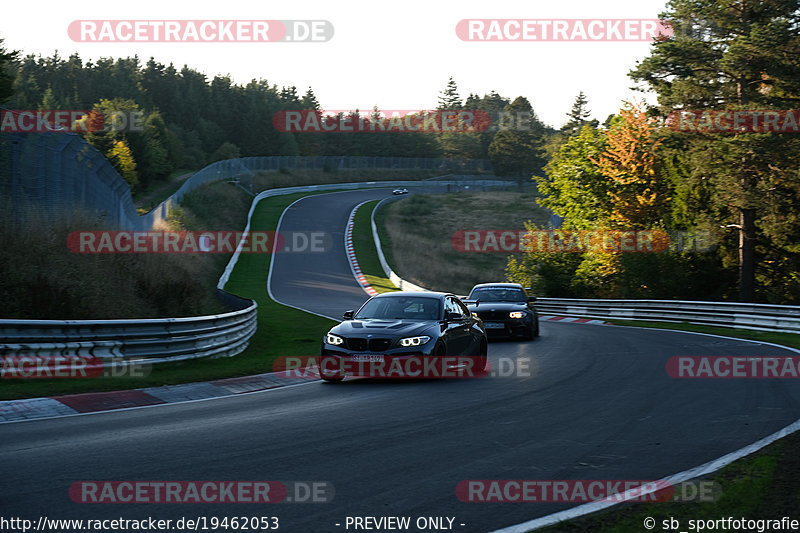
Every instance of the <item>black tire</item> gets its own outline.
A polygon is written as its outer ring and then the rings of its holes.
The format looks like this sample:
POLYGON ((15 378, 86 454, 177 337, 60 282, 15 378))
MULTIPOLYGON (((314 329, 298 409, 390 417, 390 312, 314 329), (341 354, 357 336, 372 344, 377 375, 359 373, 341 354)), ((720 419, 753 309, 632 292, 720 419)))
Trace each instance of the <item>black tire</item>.
POLYGON ((526 331, 524 335, 523 339, 529 341, 533 340, 536 335, 536 332, 534 328, 534 324, 532 323, 527 329, 526 327, 526 331))
POLYGON ((533 336, 535 337, 539 337, 540 335, 540 331, 538 317, 539 316, 535 317, 534 326, 534 332, 533 336))
POLYGON ((488 360, 488 348, 487 341, 484 339, 480 341, 480 345, 479 354, 477 360, 477 371, 481 373, 485 371, 488 360))
POLYGON ((440 339, 436 344, 432 352, 432 356, 442 357, 446 356, 446 345, 440 339))

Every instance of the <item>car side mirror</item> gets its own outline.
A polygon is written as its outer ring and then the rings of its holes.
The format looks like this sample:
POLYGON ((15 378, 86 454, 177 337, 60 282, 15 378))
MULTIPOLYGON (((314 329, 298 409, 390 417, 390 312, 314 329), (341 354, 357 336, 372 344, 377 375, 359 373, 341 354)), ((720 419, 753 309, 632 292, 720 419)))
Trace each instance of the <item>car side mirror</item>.
POLYGON ((461 314, 456 312, 450 312, 452 313, 448 313, 444 316, 446 321, 451 321, 451 320, 455 321, 460 320, 463 318, 461 314))
POLYGON ((528 302, 535 302, 537 298, 534 296, 529 296, 527 299, 528 302))
POLYGON ((354 315, 354 310, 348 310, 344 312, 343 317, 344 320, 352 320, 354 315))

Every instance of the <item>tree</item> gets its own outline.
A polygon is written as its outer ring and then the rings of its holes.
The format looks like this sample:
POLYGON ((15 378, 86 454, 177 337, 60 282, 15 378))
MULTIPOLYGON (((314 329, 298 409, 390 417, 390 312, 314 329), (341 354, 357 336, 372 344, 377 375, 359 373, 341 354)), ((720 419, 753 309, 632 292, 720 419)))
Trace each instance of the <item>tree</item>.
POLYGON ((591 112, 588 108, 588 99, 581 90, 576 97, 570 112, 567 114, 568 120, 560 130, 568 135, 572 135, 580 131, 584 125, 590 122, 589 119, 591 112))
POLYGON ((626 107, 620 110, 620 115, 614 119, 606 133, 606 148, 598 157, 588 157, 597 167, 600 173, 606 180, 607 193, 611 199, 612 207, 610 219, 613 224, 626 229, 646 229, 664 218, 664 206, 669 198, 666 186, 656 168, 656 151, 661 141, 654 138, 656 127, 654 119, 648 118, 641 108, 633 104, 626 104, 626 107))
POLYGON ((240 157, 240 153, 239 148, 235 145, 229 142, 223 142, 217 149, 210 157, 210 162, 214 162, 227 159, 232 159, 240 157))
POLYGON ((607 144, 607 136, 596 128, 586 124, 578 134, 569 138, 545 167, 545 176, 534 176, 542 197, 538 202, 565 219, 571 227, 581 229, 591 228, 610 220, 613 210, 611 197, 608 193, 608 183, 592 159, 596 159, 605 151, 607 144))
POLYGON ((0 39, 0 103, 2 103, 12 96, 15 76, 12 72, 12 62, 16 60, 18 53, 15 51, 7 52, 3 46, 3 39, 0 39))
MULTIPOLYGON (((674 38, 653 43, 650 56, 641 61, 630 73, 630 77, 656 91, 662 116, 676 109, 783 109, 795 107, 800 100, 800 41, 797 30, 800 19, 800 4, 795 0, 739 0, 731 3, 712 0, 671 0, 661 18, 668 20, 675 30, 674 38)), ((693 178, 711 183, 713 208, 719 225, 735 228, 738 234, 739 299, 752 302, 756 292, 757 243, 770 244, 759 230, 772 201, 787 202, 774 190, 768 194, 762 194, 771 188, 764 184, 779 175, 784 182, 797 180, 796 165, 797 155, 790 137, 752 133, 713 135, 679 132, 675 135, 691 136, 684 145, 690 156, 687 161, 695 168, 693 178), (728 166, 719 166, 721 159, 728 166)), ((784 183, 783 189, 796 189, 792 183, 784 183)))
POLYGON ((156 179, 162 179, 175 169, 172 163, 173 160, 169 151, 169 138, 166 124, 157 109, 145 117, 143 131, 138 133, 142 146, 139 160, 139 177, 145 186, 156 179))
POLYGON ((124 140, 119 140, 114 143, 110 150, 106 155, 109 161, 130 186, 132 190, 136 189, 139 183, 136 169, 136 165, 131 151, 124 140))
POLYGON ((461 109, 462 104, 458 91, 457 85, 453 77, 451 75, 444 90, 439 93, 437 110, 454 110, 461 109))
POLYGON ((59 108, 59 104, 58 101, 54 95, 52 88, 48 86, 43 96, 41 105, 39 107, 40 110, 55 110, 59 108))
POLYGON ((518 97, 504 109, 502 129, 494 137, 488 149, 488 153, 497 174, 529 178, 532 174, 540 172, 545 162, 543 152, 544 138, 543 140, 544 127, 537 117, 529 101, 523 97, 518 97))

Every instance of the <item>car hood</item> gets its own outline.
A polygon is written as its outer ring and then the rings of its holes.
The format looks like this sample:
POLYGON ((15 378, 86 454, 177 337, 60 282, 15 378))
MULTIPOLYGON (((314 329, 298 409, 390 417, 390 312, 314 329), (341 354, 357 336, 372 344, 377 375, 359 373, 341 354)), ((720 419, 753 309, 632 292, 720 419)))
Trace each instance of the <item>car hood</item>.
POLYGON ((419 334, 438 326, 438 321, 424 321, 393 319, 380 320, 376 319, 370 319, 366 320, 347 320, 334 327, 330 333, 351 337, 367 337, 368 335, 379 336, 382 338, 400 338, 419 334))
POLYGON ((528 309, 527 303, 523 302, 511 302, 489 301, 481 301, 478 306, 474 303, 468 303, 467 305, 470 310, 476 312, 495 310, 496 311, 520 311, 528 309))

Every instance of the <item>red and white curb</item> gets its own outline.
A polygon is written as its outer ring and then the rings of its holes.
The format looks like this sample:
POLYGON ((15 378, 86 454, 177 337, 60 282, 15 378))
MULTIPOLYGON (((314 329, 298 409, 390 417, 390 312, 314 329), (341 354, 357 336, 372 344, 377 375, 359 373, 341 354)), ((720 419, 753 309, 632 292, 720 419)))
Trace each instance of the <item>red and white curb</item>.
POLYGON ((602 320, 583 318, 546 315, 539 315, 539 320, 553 321, 560 322, 570 323, 593 324, 597 324, 608 325, 613 324, 602 320))
POLYGON ((350 213, 345 231, 344 241, 345 249, 351 269, 356 280, 367 293, 371 296, 379 294, 369 283, 359 267, 353 245, 352 240, 352 234, 355 214, 359 207, 372 200, 368 200, 357 205, 350 213))
POLYGON ((182 403, 263 391, 318 381, 318 375, 312 371, 307 376, 300 378, 284 371, 254 375, 220 379, 207 382, 190 383, 138 389, 74 394, 61 396, 4 401, 0 401, 0 425, 7 423, 46 418, 54 418, 124 409, 137 408, 174 403, 182 403))

